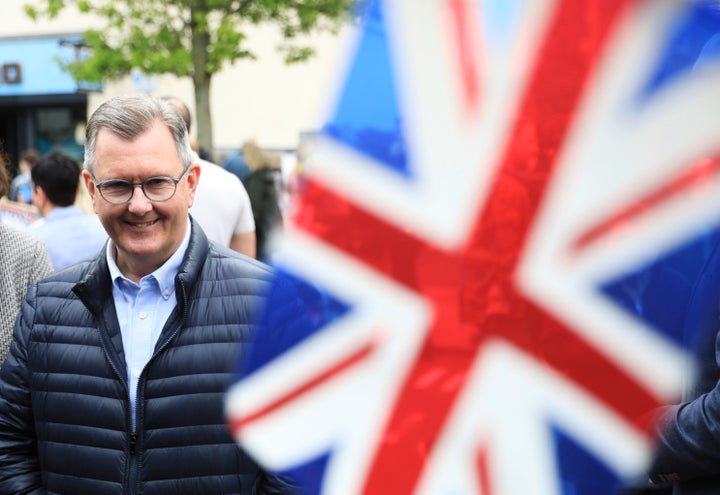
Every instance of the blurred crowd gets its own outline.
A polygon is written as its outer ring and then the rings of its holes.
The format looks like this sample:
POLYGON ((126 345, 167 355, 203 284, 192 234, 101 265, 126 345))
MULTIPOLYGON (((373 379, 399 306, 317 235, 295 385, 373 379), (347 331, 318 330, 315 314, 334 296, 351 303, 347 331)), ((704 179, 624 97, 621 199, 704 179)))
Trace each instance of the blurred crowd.
MULTIPOLYGON (((190 213, 200 224, 211 239, 250 257, 269 262, 271 253, 269 245, 271 233, 282 226, 291 204, 301 166, 296 152, 264 150, 254 139, 245 141, 240 148, 229 154, 219 155, 217 163, 210 152, 198 148, 196 140, 191 139, 191 146, 202 169, 202 178, 190 213)), ((8 181, 7 193, 0 196, 0 224, 27 232, 41 239, 50 253, 54 270, 59 269, 96 253, 107 237, 95 214, 87 188, 81 178, 82 165, 69 156, 56 151, 43 156, 35 149, 26 149, 16 159, 2 152, 0 165, 8 181)), ((189 111, 182 101, 172 98, 167 99, 180 108, 190 132, 191 121, 189 111)))

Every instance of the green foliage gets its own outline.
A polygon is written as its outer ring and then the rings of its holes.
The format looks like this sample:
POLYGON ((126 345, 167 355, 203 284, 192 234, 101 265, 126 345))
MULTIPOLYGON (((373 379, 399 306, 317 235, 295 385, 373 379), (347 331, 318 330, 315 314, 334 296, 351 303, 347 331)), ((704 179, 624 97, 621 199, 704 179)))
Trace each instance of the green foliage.
POLYGON ((279 47, 287 63, 305 60, 314 54, 313 48, 301 45, 299 39, 303 34, 337 29, 343 21, 348 20, 357 0, 29 0, 24 11, 35 21, 54 18, 67 7, 74 6, 80 14, 91 16, 102 24, 84 33, 82 55, 72 62, 59 62, 80 83, 95 83, 124 77, 136 69, 147 75, 166 74, 192 78, 195 94, 198 143, 204 149, 212 150, 212 127, 209 104, 210 84, 213 75, 239 59, 256 59, 246 31, 259 23, 275 25, 285 40, 279 47))
POLYGON ((238 60, 256 58, 245 30, 253 25, 267 23, 277 25, 285 41, 279 48, 289 63, 305 60, 315 52, 310 46, 299 46, 298 35, 327 30, 336 30, 343 21, 347 20, 356 0, 33 0, 25 6, 26 15, 37 21, 46 18, 52 19, 67 7, 75 6, 79 12, 100 19, 103 26, 86 31, 83 42, 88 49, 84 58, 62 65, 76 79, 91 82, 120 78, 137 68, 146 74, 172 74, 179 77, 199 75, 209 77, 238 60))
POLYGON ((284 61, 288 64, 290 64, 304 61, 311 57, 314 53, 313 47, 304 47, 292 45, 283 45, 279 47, 279 51, 284 54, 284 61))

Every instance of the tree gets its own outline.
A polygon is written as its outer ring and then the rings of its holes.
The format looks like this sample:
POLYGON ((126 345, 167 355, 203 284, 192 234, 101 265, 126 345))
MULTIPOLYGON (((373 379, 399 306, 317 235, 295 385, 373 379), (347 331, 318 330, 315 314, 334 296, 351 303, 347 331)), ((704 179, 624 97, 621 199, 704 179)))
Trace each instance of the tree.
POLYGON ((88 56, 62 65, 76 80, 90 83, 121 78, 138 69, 145 74, 172 74, 179 77, 191 77, 194 87, 198 144, 205 149, 212 150, 213 140, 210 107, 210 88, 213 75, 239 59, 255 59, 255 55, 248 45, 247 28, 264 23, 275 24, 280 30, 283 40, 279 48, 287 63, 303 61, 314 55, 314 48, 298 43, 300 35, 324 31, 336 32, 343 22, 348 20, 357 0, 35 0, 34 4, 25 5, 26 14, 36 21, 42 18, 54 18, 68 6, 74 5, 80 13, 94 16, 102 20, 104 27, 97 29, 90 29, 84 33, 83 43, 88 49, 88 56))

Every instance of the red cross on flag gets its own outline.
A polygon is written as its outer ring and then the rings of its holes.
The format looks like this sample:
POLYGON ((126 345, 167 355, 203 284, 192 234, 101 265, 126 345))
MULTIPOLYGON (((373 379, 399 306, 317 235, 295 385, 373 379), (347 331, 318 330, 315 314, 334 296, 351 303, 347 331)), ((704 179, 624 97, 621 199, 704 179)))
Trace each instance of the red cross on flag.
POLYGON ((308 494, 339 495, 438 494, 533 495, 613 492, 620 482, 641 474, 653 449, 646 413, 677 398, 692 362, 681 314, 709 238, 720 226, 720 182, 716 180, 720 147, 720 50, 708 49, 720 28, 720 14, 706 4, 667 0, 378 0, 364 4, 364 22, 332 111, 305 169, 303 192, 287 229, 277 238, 275 263, 278 271, 252 353, 244 360, 227 398, 228 421, 239 443, 268 468, 287 474, 308 494))

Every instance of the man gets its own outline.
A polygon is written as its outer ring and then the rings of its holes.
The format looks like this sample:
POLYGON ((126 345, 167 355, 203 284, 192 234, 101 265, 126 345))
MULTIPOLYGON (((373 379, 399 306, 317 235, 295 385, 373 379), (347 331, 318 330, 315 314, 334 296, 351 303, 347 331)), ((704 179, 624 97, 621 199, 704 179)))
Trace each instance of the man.
POLYGON ((96 216, 86 214, 74 205, 78 191, 80 176, 80 167, 73 159, 59 152, 52 152, 36 162, 31 171, 33 190, 32 201, 44 218, 33 223, 30 227, 30 232, 39 237, 44 241, 55 269, 60 269, 97 254, 101 250, 108 238, 107 234, 96 216))
POLYGON ((31 288, 22 306, 9 356, 0 371, 0 493, 192 495, 285 493, 278 479, 263 471, 231 439, 223 414, 224 393, 236 364, 251 339, 251 318, 264 298, 270 268, 210 241, 189 214, 202 172, 192 155, 184 121, 172 104, 147 96, 113 98, 99 107, 87 123, 84 179, 95 209, 110 239, 103 254, 51 275, 31 288))
POLYGON ((650 472, 650 478, 660 486, 672 484, 675 495, 715 495, 720 493, 720 333, 717 328, 720 317, 720 242, 716 235, 712 240, 713 250, 694 287, 685 322, 686 333, 697 351, 697 375, 686 392, 682 403, 664 408, 658 415, 658 450, 650 472))
POLYGON ((281 180, 280 161, 274 160, 253 141, 244 143, 243 149, 246 161, 251 171, 243 180, 243 184, 249 196, 254 218, 256 239, 256 258, 262 261, 270 260, 269 240, 273 231, 279 228, 282 224, 279 199, 279 188, 278 184, 281 180))
MULTIPOLYGON (((52 268, 46 249, 40 240, 21 231, 0 223, 0 281, 0 364, 5 359, 11 342, 13 324, 17 316, 22 301, 31 284, 51 272, 52 268)), ((9 188, 9 179, 4 158, 0 155, 0 197, 4 196, 9 188)))
MULTIPOLYGON (((218 165, 202 159, 195 155, 195 159, 200 165, 202 172, 203 180, 197 188, 195 201, 190 211, 191 215, 198 221, 209 238, 243 254, 256 258, 256 236, 254 219, 250 200, 245 188, 238 178, 218 165)), ((192 122, 188 107, 181 100, 171 97, 162 98, 177 107, 184 119, 189 134, 192 122)))

